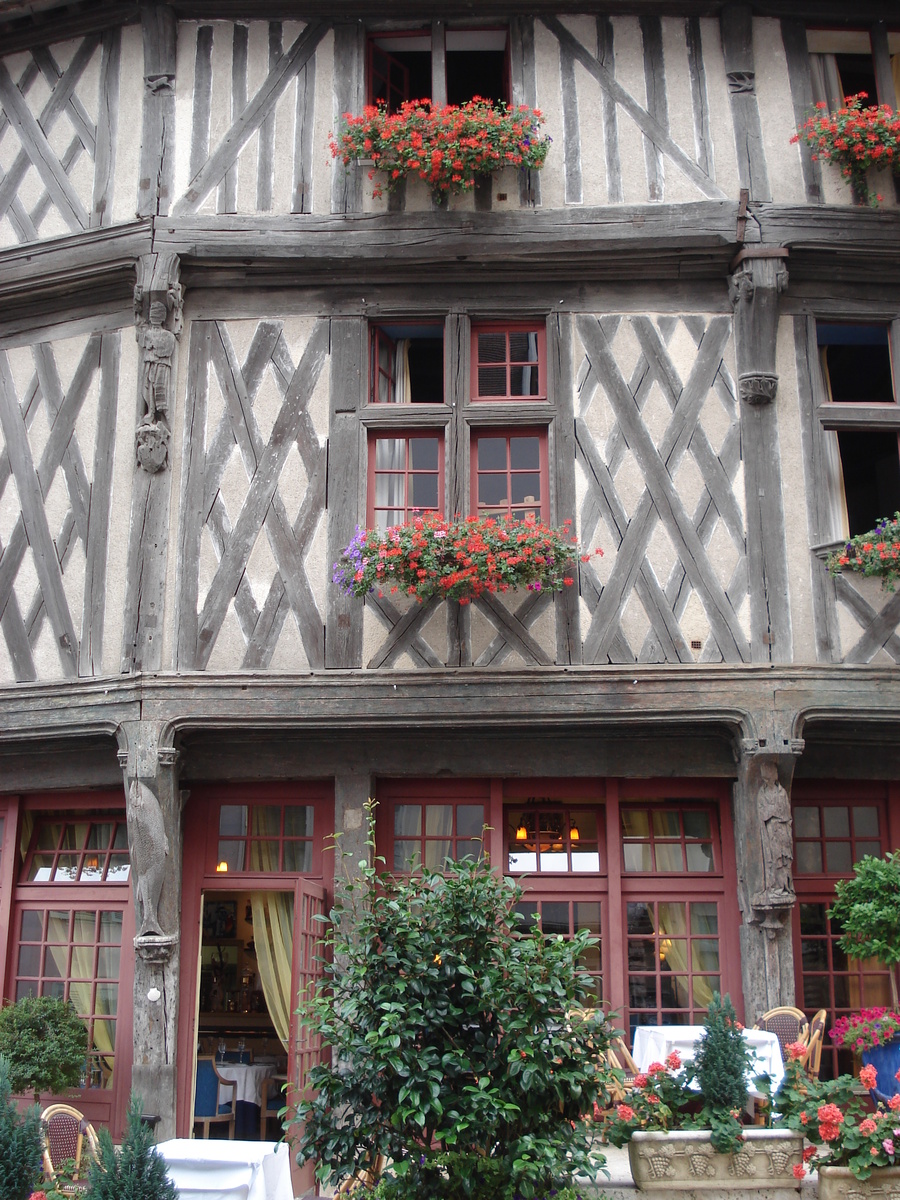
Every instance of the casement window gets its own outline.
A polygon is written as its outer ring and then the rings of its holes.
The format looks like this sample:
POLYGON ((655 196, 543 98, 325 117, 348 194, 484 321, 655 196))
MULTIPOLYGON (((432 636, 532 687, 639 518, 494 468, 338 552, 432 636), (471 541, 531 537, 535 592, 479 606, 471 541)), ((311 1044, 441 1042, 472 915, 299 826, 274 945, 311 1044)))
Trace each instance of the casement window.
MULTIPOLYGON (((852 874, 853 864, 866 855, 881 856, 889 849, 887 816, 889 796, 896 786, 855 781, 851 787, 837 783, 795 781, 792 791, 794 854, 793 876, 797 899, 792 915, 797 1004, 811 1017, 820 1009, 827 1009, 829 1028, 839 1018, 864 1007, 891 1004, 890 972, 880 962, 849 958, 836 942, 841 927, 826 914, 834 898, 834 883, 852 874)), ((821 1066, 823 1079, 853 1070, 853 1052, 833 1047, 827 1039, 821 1066)))
POLYGON ((898 353, 896 349, 897 333, 889 324, 816 323, 824 399, 816 412, 825 435, 822 443, 834 537, 852 536, 872 529, 878 519, 900 510, 900 406, 897 402, 898 353))
POLYGON ((496 102, 508 101, 510 97, 508 35, 507 28, 458 29, 446 27, 443 22, 436 22, 433 26, 419 29, 371 35, 368 41, 368 103, 385 102, 390 112, 396 112, 405 101, 431 99, 437 104, 462 105, 476 96, 496 102))
POLYGON ((434 780, 418 781, 386 781, 379 784, 376 839, 383 851, 390 871, 403 874, 419 870, 440 871, 448 861, 457 861, 467 857, 479 858, 484 850, 483 836, 489 817, 490 791, 482 781, 456 781, 445 783, 434 780))
POLYGON ((844 97, 865 92, 868 98, 865 103, 873 105, 879 103, 895 106, 900 95, 900 31, 887 33, 886 39, 879 44, 876 37, 886 38, 884 34, 874 35, 867 29, 854 30, 808 29, 807 33, 814 102, 824 103, 833 111, 843 106, 844 97), (878 70, 879 59, 884 69, 878 70))
POLYGON ((461 514, 551 522, 550 438, 554 409, 548 389, 545 322, 469 322, 454 316, 452 332, 436 320, 399 320, 374 323, 369 326, 369 374, 363 420, 368 434, 367 524, 382 530, 410 519, 416 512, 437 511, 446 516, 461 514), (445 393, 445 380, 453 380, 455 403, 445 393))
POLYGON ((314 807, 310 805, 284 804, 223 804, 219 811, 219 834, 216 859, 216 870, 220 875, 227 872, 306 873, 311 872, 314 843, 314 807))

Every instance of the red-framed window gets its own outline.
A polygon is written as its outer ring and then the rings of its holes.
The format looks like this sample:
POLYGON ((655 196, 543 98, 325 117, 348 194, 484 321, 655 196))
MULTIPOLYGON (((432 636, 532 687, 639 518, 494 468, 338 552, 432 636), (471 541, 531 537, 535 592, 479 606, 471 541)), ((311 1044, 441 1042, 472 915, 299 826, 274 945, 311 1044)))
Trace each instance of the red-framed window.
POLYGON ((472 401, 520 400, 545 400, 547 396, 546 363, 546 332, 544 324, 520 325, 479 323, 472 326, 471 375, 472 401))
POLYGON ((130 875, 126 819, 95 813, 80 819, 69 819, 54 815, 42 815, 37 818, 25 861, 23 878, 29 882, 97 883, 128 882, 130 875))
POLYGON ((549 519, 549 476, 547 427, 512 428, 476 428, 471 431, 470 449, 471 513, 478 516, 505 517, 519 520, 532 519, 540 521, 549 519))
POLYGON ((405 522, 418 512, 442 510, 444 493, 444 445, 443 430, 430 428, 425 430, 370 432, 368 447, 369 478, 368 501, 368 524, 383 530, 405 522))
POLYGON ((484 851, 484 830, 489 821, 490 794, 487 785, 479 781, 455 781, 447 784, 431 781, 389 781, 379 781, 377 792, 378 802, 376 840, 384 849, 387 866, 392 872, 404 873, 420 869, 441 870, 446 862, 480 856, 484 851))
POLYGON ((370 326, 369 404, 442 404, 444 399, 444 347, 443 324, 439 322, 394 321, 370 326))
POLYGON ((685 805, 675 808, 650 805, 644 806, 629 804, 621 808, 623 869, 627 873, 713 873, 720 869, 716 859, 718 842, 714 811, 709 805, 693 807, 685 805))
MULTIPOLYGON (((792 790, 794 849, 794 882, 797 898, 792 917, 797 1004, 811 1017, 823 1007, 827 1013, 829 1030, 837 1019, 863 1007, 891 1004, 890 971, 877 961, 850 959, 836 943, 842 929, 826 915, 834 899, 834 883, 852 875, 853 864, 865 855, 881 856, 889 849, 889 804, 900 802, 900 789, 890 784, 855 781, 851 784, 795 780, 792 790)), ((853 1054, 833 1047, 830 1038, 826 1037, 821 1069, 823 1079, 854 1070, 853 1054)))
POLYGON ((720 932, 720 904, 717 899, 666 899, 628 900, 626 905, 627 929, 628 1004, 631 1027, 646 1024, 700 1024, 714 991, 721 991, 720 932))
POLYGON ((578 932, 585 930, 598 939, 596 943, 588 947, 581 959, 581 967, 590 974, 593 984, 588 1003, 598 1005, 604 1001, 603 978, 603 908, 605 901, 600 899, 575 899, 565 895, 554 897, 551 893, 535 895, 532 888, 515 907, 522 924, 529 926, 537 919, 543 934, 547 937, 560 936, 568 940, 578 932))
POLYGON ((601 869, 602 808, 590 807, 578 808, 561 805, 549 806, 534 802, 521 807, 507 808, 507 872, 512 875, 524 873, 599 873, 601 869))
POLYGON ((222 804, 219 810, 219 836, 216 857, 216 873, 262 872, 267 873, 311 873, 314 846, 314 805, 244 803, 240 804, 222 804))
POLYGON ((406 100, 431 99, 453 105, 463 104, 477 96, 496 102, 510 101, 510 75, 508 31, 505 27, 462 29, 444 25, 442 38, 435 39, 430 27, 373 34, 368 38, 367 55, 368 76, 367 97, 370 104, 385 102, 390 112, 396 112, 406 100), (446 96, 438 95, 440 80, 444 81, 446 96))

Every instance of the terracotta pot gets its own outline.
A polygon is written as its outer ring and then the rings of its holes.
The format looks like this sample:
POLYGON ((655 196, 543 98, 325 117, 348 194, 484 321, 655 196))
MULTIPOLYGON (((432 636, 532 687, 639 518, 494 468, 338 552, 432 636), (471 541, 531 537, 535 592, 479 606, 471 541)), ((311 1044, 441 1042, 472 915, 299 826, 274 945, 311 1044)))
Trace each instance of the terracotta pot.
POLYGON ((706 1187, 717 1189, 769 1191, 773 1189, 799 1189, 800 1184, 793 1174, 793 1166, 802 1162, 803 1137, 794 1131, 746 1128, 744 1146, 734 1155, 718 1153, 712 1148, 709 1131, 636 1132, 628 1145, 630 1165, 636 1187, 640 1190, 686 1191, 706 1187))
POLYGON ((864 1181, 857 1179, 847 1167, 835 1166, 822 1166, 818 1172, 818 1192, 819 1200, 900 1200, 900 1167, 876 1167, 869 1178, 864 1181))

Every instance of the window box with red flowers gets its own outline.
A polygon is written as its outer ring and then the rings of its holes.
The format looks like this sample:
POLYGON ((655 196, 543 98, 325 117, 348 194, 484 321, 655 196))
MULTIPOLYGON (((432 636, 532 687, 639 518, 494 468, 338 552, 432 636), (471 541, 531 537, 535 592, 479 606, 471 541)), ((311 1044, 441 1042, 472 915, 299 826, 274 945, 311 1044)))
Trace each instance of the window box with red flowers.
POLYGON ((900 169, 900 114, 886 105, 863 106, 868 94, 861 92, 856 95, 846 97, 844 107, 832 113, 822 101, 816 105, 817 113, 806 120, 791 140, 793 144, 803 141, 813 149, 813 158, 836 164, 845 179, 851 184, 858 203, 876 207, 884 197, 870 188, 868 175, 871 169, 887 168, 896 172, 900 169))
POLYGON ((501 593, 518 587, 534 591, 560 591, 575 584, 575 562, 580 552, 566 525, 556 530, 532 519, 458 518, 449 522, 435 512, 426 512, 405 523, 384 530, 360 528, 333 568, 333 580, 346 594, 363 597, 370 593, 403 593, 422 603, 435 597, 465 604, 484 593, 501 593))
POLYGON ((892 517, 882 518, 873 529, 850 539, 843 548, 831 554, 826 563, 831 574, 835 575, 847 570, 867 576, 881 578, 883 590, 894 592, 896 582, 900 576, 900 511, 892 517))
POLYGON ((375 183, 373 194, 378 197, 386 190, 393 190, 407 177, 423 179, 438 203, 445 203, 448 197, 473 190, 476 176, 486 176, 509 166, 522 170, 542 169, 551 140, 540 132, 542 113, 533 108, 495 104, 477 97, 463 105, 436 106, 429 100, 407 101, 393 114, 383 104, 365 107, 361 116, 344 113, 344 127, 338 138, 331 136, 331 154, 348 166, 354 162, 371 164, 369 176, 375 183))

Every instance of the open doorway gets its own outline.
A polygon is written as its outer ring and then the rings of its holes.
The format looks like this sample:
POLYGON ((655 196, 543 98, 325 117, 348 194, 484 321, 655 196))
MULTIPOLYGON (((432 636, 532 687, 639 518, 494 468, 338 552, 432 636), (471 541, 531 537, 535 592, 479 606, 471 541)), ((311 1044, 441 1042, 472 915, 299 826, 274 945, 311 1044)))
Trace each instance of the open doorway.
MULTIPOLYGON (((234 1137, 243 1140, 277 1140, 281 1132, 277 1116, 288 1075, 292 991, 294 892, 205 892, 201 931, 197 1028, 198 1090, 202 1089, 205 1074, 209 1088, 216 1088, 215 1120, 198 1122, 206 1136, 231 1136, 230 1119, 233 1102, 234 1137)), ((210 1102, 197 1106, 205 1111, 213 1107, 210 1102)))

